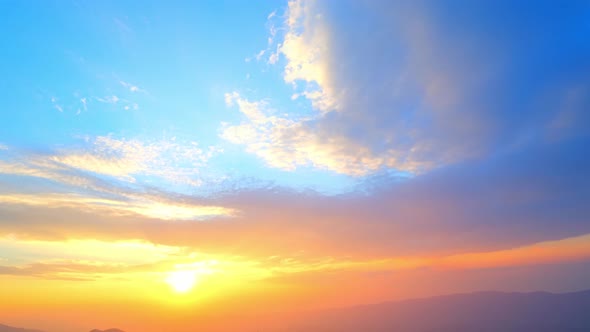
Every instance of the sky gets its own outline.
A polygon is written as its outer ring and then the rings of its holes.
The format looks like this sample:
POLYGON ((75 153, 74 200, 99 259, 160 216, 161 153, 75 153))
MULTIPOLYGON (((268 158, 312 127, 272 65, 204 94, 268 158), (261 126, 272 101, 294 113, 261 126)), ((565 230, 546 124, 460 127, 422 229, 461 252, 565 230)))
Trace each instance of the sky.
MULTIPOLYGON (((293 312, 480 290, 565 292, 590 288, 590 6, 588 2, 438 1, 317 0, 263 1, 5 1, 0 7, 0 323, 63 332, 114 326, 131 331, 193 331, 196 326, 213 331, 215 318, 293 312)), ((236 329, 223 318, 218 330, 236 329)))

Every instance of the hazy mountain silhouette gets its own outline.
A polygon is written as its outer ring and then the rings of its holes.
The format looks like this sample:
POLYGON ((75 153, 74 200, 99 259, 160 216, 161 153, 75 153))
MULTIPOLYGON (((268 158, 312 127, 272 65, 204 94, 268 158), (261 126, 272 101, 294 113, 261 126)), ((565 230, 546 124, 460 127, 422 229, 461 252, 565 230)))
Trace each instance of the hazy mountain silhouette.
POLYGON ((489 332, 493 331, 512 332, 547 332, 551 331, 570 332, 590 331, 590 290, 572 293, 556 294, 542 292, 528 293, 510 293, 488 292, 454 295, 360 306, 310 313, 276 330, 283 331, 337 331, 341 332, 364 331, 376 332, 381 331, 425 332, 489 332))
MULTIPOLYGON (((23 328, 18 328, 0 324, 0 332, 44 332, 40 330, 25 329, 23 328)), ((125 331, 115 328, 112 328, 104 330, 94 329, 89 332, 125 332, 125 331)))
POLYGON ((13 327, 1 324, 0 325, 0 332, 43 332, 39 330, 36 330, 20 328, 13 327))
MULTIPOLYGON (((453 295, 351 307, 264 318, 257 317, 243 324, 239 323, 239 331, 248 331, 317 332, 356 332, 360 331, 373 332, 533 332, 575 332, 590 331, 590 290, 577 292, 557 294, 543 292, 519 293, 485 292, 453 295)), ((16 328, 0 324, 0 332, 40 332, 42 331, 16 328)), ((120 329, 112 328, 105 330, 95 329, 89 332, 124 332, 120 329)), ((236 331, 221 326, 210 331, 236 331)))

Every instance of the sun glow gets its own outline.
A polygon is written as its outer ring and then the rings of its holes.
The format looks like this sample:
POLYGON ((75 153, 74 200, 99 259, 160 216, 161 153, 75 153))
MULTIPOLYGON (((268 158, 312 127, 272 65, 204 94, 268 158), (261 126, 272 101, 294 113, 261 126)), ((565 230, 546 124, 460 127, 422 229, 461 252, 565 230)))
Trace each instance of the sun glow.
POLYGON ((191 290, 195 285, 197 281, 197 271, 175 271, 169 273, 165 281, 178 293, 185 293, 191 290))

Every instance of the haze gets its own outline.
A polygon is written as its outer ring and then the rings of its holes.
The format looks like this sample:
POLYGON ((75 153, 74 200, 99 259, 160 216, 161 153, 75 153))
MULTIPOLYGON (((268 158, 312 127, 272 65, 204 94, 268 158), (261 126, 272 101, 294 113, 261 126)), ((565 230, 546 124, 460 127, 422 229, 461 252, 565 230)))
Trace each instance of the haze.
MULTIPOLYGON (((392 301, 485 291, 570 293, 590 289, 590 8, 588 1, 356 1, 352 0, 228 1, 3 1, 0 7, 0 324, 46 331, 68 332, 115 328, 127 331, 246 331, 244 321, 300 331, 323 331, 320 325, 297 325, 317 321, 314 313, 392 301)), ((569 317, 577 312, 556 309, 554 317, 569 317)), ((361 313, 347 328, 366 320, 361 313)))

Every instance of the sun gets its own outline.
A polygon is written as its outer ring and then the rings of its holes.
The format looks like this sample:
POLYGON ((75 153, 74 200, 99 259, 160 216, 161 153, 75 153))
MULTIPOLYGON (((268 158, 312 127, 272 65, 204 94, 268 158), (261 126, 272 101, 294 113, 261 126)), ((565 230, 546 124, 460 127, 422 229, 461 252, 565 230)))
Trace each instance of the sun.
POLYGON ((184 271, 178 271, 170 272, 165 280, 176 292, 181 293, 185 293, 191 290, 195 285, 197 281, 197 271, 184 271))

